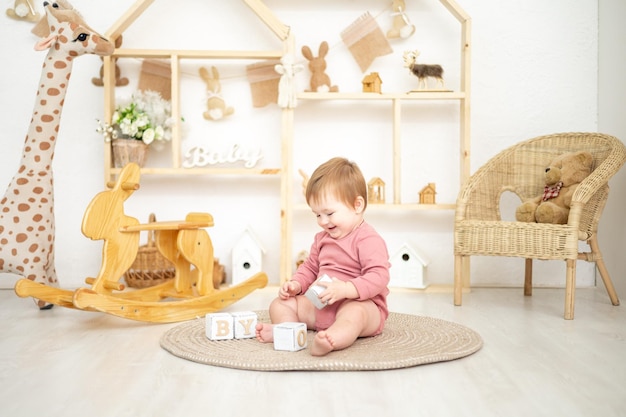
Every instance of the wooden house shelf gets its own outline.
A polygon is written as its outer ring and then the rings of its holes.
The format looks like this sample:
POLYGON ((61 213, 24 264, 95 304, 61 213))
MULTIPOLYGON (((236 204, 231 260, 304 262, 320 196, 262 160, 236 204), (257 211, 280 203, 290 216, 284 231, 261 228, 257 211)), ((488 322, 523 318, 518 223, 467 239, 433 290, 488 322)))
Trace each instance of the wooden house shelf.
MULTIPOLYGON (((303 101, 330 101, 389 102, 391 109, 390 116, 393 177, 393 202, 367 205, 372 211, 411 212, 455 210, 455 203, 422 204, 401 202, 401 139, 408 132, 402 132, 401 114, 403 105, 408 102, 446 101, 459 106, 459 185, 469 178, 470 120, 470 43, 471 21, 469 17, 454 0, 438 0, 461 25, 459 50, 460 58, 460 88, 456 91, 387 92, 346 92, 326 93, 298 92, 297 99, 303 101)), ((295 266, 295 255, 292 247, 293 223, 294 214, 306 209, 303 204, 296 204, 294 186, 296 171, 294 164, 295 113, 308 111, 305 104, 296 108, 281 109, 280 120, 280 148, 275 151, 280 154, 280 167, 262 169, 182 167, 180 127, 175 126, 171 143, 171 163, 166 167, 148 167, 141 169, 141 173, 147 175, 188 176, 246 176, 276 178, 280 180, 280 253, 280 264, 279 273, 281 282, 290 278, 295 266)), ((104 79, 104 120, 110 121, 115 108, 115 60, 130 58, 170 60, 171 68, 171 89, 172 117, 179 120, 181 116, 181 60, 219 59, 224 60, 275 60, 287 55, 296 56, 295 39, 290 27, 279 21, 261 0, 242 0, 278 38, 279 46, 274 50, 184 50, 162 49, 116 49, 112 56, 103 58, 104 79)), ((138 0, 105 34, 113 40, 120 36, 154 0, 138 0)), ((105 147, 105 182, 110 182, 120 173, 120 169, 112 167, 111 147, 105 147)))

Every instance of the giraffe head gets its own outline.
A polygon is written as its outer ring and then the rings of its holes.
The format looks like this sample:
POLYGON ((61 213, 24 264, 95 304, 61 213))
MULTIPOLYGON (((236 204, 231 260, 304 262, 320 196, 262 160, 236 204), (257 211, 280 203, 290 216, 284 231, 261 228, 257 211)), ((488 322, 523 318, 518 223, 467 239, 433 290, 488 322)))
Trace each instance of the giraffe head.
POLYGON ((114 44, 92 29, 85 23, 81 15, 65 0, 57 0, 56 2, 50 3, 46 1, 43 3, 46 14, 32 31, 34 33, 44 38, 36 44, 35 50, 43 50, 53 47, 60 50, 66 50, 67 53, 73 56, 78 56, 84 54, 94 54, 102 56, 107 56, 112 54, 115 48, 114 44))

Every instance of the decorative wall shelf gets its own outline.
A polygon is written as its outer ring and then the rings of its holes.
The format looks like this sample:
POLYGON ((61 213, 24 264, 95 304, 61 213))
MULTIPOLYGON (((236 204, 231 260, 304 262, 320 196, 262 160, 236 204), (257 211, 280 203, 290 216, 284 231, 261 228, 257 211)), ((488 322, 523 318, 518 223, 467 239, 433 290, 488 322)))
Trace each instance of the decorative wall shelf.
MULTIPOLYGON (((301 92, 296 95, 298 99, 304 101, 389 101, 392 110, 391 115, 393 158, 393 203, 374 205, 367 206, 377 212, 388 210, 394 212, 406 211, 417 212, 432 210, 454 210, 455 204, 404 204, 400 201, 401 179, 401 110, 405 102, 451 101, 459 107, 460 185, 469 177, 470 123, 470 48, 471 19, 454 0, 438 0, 461 25, 461 37, 459 45, 460 63, 460 91, 433 91, 382 93, 323 93, 301 92)), ((182 167, 181 148, 181 134, 179 126, 174 128, 171 146, 172 153, 170 166, 161 168, 146 167, 141 170, 142 175, 194 176, 255 176, 278 177, 280 181, 281 214, 280 275, 281 282, 290 278, 295 265, 292 246, 293 220, 294 211, 304 210, 305 206, 294 204, 294 181, 295 169, 293 165, 294 129, 294 112, 307 112, 306 108, 290 109, 281 109, 280 153, 282 166, 276 168, 256 169, 182 167)), ((295 39, 290 27, 279 21, 261 0, 243 0, 278 38, 280 47, 275 50, 184 50, 162 49, 116 49, 112 56, 103 58, 104 72, 104 120, 110 121, 115 108, 115 63, 117 59, 132 58, 167 59, 171 62, 171 89, 172 117, 179 121, 181 116, 180 67, 181 60, 219 59, 224 60, 260 60, 279 59, 284 55, 295 55, 295 39)), ((111 40, 117 39, 155 0, 139 0, 105 33, 111 40)), ((105 182, 113 181, 120 170, 112 167, 111 149, 105 146, 105 182)))

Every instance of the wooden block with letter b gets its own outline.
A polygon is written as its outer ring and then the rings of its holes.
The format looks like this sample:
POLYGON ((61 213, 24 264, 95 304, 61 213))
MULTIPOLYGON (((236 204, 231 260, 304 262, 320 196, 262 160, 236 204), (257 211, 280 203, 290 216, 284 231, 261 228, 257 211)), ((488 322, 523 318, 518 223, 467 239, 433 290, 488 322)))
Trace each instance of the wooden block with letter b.
POLYGON ((233 316, 229 313, 210 313, 206 315, 206 336, 211 340, 225 340, 234 338, 234 324, 233 316))

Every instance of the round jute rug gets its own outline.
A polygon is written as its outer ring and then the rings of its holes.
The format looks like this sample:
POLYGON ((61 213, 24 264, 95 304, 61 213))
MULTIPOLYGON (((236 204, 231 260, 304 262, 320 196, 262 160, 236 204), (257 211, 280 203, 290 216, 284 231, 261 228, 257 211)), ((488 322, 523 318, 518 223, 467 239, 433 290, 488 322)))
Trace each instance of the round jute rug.
MULTIPOLYGON (((440 319, 396 313, 390 313, 383 333, 379 336, 358 339, 351 347, 340 351, 334 351, 323 357, 312 357, 309 350, 314 335, 313 331, 308 332, 308 347, 297 352, 275 351, 272 343, 261 343, 254 339, 237 339, 217 341, 209 340, 205 334, 205 319, 199 319, 181 324, 168 330, 162 337, 160 343, 163 348, 175 356, 203 364, 240 369, 263 371, 305 370, 310 371, 350 371, 396 369, 462 358, 478 351, 482 346, 482 339, 476 332, 464 326, 440 319)), ((259 322, 269 322, 268 311, 257 311, 259 322)))

